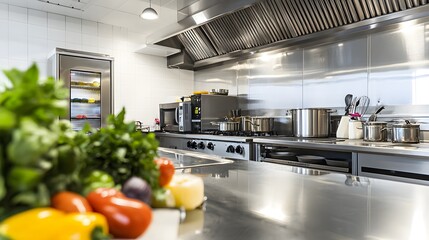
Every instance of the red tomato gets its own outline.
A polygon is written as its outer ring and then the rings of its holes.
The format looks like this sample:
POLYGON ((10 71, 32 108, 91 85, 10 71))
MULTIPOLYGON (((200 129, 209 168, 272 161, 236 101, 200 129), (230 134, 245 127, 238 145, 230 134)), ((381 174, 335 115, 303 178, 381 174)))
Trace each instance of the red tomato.
POLYGON ((51 202, 51 206, 56 209, 63 211, 67 213, 77 212, 79 213, 92 212, 92 209, 90 205, 86 199, 82 196, 78 194, 71 192, 64 191, 56 194, 52 197, 51 202))
POLYGON ((88 194, 87 199, 95 211, 100 213, 106 217, 109 226, 109 230, 112 235, 117 238, 136 238, 143 234, 149 225, 152 219, 152 212, 150 207, 141 201, 125 197, 122 193, 114 189, 100 188, 88 194))
POLYGON ((155 161, 159 167, 160 173, 159 182, 160 186, 166 186, 171 180, 174 174, 175 170, 173 162, 169 159, 164 157, 156 159, 155 160, 155 161))

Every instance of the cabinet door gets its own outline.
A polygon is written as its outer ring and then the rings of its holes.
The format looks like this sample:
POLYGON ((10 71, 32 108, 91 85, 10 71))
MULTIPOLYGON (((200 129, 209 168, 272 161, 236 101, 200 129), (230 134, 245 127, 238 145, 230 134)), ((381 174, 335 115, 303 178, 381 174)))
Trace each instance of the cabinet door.
POLYGON ((418 184, 429 185, 429 159, 420 157, 410 156, 400 156, 376 154, 358 153, 358 175, 382 179, 392 180, 418 184))

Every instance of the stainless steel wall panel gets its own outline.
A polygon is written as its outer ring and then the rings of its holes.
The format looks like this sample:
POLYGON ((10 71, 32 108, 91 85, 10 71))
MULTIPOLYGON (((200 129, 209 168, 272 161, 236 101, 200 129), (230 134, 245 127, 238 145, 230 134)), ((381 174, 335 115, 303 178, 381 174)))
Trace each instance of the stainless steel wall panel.
POLYGON ((350 93, 356 96, 360 96, 366 94, 367 90, 367 42, 366 38, 355 39, 357 40, 346 41, 335 44, 327 45, 311 48, 304 49, 304 70, 303 93, 303 107, 307 108, 316 107, 333 107, 339 104, 343 104, 345 95, 350 93))
POLYGON ((404 24, 402 29, 389 31, 371 35, 371 44, 369 88, 369 98, 378 100, 387 105, 416 105, 429 104, 429 96, 426 91, 429 89, 429 54, 428 41, 429 31, 426 25, 414 25, 404 24))
POLYGON ((237 96, 237 62, 232 64, 224 65, 213 68, 207 69, 203 71, 196 71, 194 74, 194 90, 207 90, 223 88, 229 90, 229 95, 237 96))
MULTIPOLYGON (((365 37, 360 37, 331 44, 292 50, 284 49, 271 54, 256 53, 252 59, 211 68, 195 72, 195 90, 209 90, 213 88, 228 88, 231 95, 238 95, 241 99, 240 106, 247 113, 261 115, 284 115, 286 109, 305 107, 325 107, 339 110, 338 114, 342 114, 344 107, 344 95, 351 93, 356 96, 367 95, 371 98, 370 112, 374 111, 377 104, 382 104, 387 107, 379 117, 384 121, 389 121, 401 119, 409 119, 420 122, 423 131, 429 130, 429 109, 429 45, 429 25, 426 20, 401 23, 381 31, 374 32, 365 37)), ((290 127, 290 121, 285 120, 284 124, 290 127)), ((394 2, 390 1, 393 8, 394 2)), ((429 134, 425 134, 427 140, 429 134)))
POLYGON ((239 94, 247 94, 248 103, 246 109, 256 110, 260 112, 276 109, 284 109, 302 107, 302 50, 298 49, 293 51, 284 51, 286 52, 270 55, 265 55, 247 61, 248 75, 248 92, 246 93, 239 92, 239 94))

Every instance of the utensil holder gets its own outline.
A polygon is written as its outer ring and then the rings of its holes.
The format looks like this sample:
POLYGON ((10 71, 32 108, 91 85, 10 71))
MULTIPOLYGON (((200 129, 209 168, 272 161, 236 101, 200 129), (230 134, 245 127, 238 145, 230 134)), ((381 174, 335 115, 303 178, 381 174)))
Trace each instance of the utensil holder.
POLYGON ((362 139, 363 137, 363 131, 362 122, 357 120, 351 120, 349 121, 349 125, 348 138, 351 139, 362 139))
POLYGON ((349 126, 350 116, 342 116, 336 132, 336 137, 339 138, 348 139, 349 137, 349 126))

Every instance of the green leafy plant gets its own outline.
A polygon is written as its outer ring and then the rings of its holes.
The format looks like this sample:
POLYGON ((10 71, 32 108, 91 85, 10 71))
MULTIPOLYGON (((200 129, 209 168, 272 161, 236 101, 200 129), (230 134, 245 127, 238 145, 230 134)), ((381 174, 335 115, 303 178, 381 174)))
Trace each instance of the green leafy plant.
POLYGON ((159 176, 159 170, 156 164, 153 160, 157 153, 158 142, 155 138, 154 134, 143 135, 141 132, 137 132, 134 122, 127 123, 124 121, 125 117, 125 109, 124 109, 116 116, 110 115, 107 120, 107 126, 93 133, 90 137, 90 142, 87 148, 87 153, 89 158, 86 164, 86 169, 98 169, 109 173, 113 178, 117 184, 122 184, 132 176, 138 176, 143 178, 151 185, 152 189, 160 189, 158 180, 159 176))
POLYGON ((84 148, 88 142, 88 136, 81 132, 76 132, 72 130, 69 122, 57 120, 59 116, 63 116, 66 112, 66 103, 67 92, 60 81, 56 81, 51 77, 43 81, 39 80, 39 72, 37 66, 33 64, 28 70, 24 71, 14 69, 4 72, 11 84, 0 95, 0 218, 17 209, 22 209, 40 206, 47 206, 50 202, 50 196, 57 191, 64 190, 79 180, 78 174, 82 163, 86 158, 84 148))
POLYGON ((32 65, 28 70, 22 71, 15 69, 4 72, 12 84, 0 93, 0 220, 9 215, 28 208, 46 206, 50 205, 50 197, 58 191, 69 190, 82 193, 87 185, 95 181, 84 182, 96 170, 101 170, 112 176, 116 184, 122 184, 132 176, 138 176, 144 178, 151 186, 156 195, 162 195, 163 191, 158 184, 159 170, 153 160, 157 153, 158 142, 153 134, 144 135, 136 131, 135 123, 125 123, 125 108, 116 116, 110 115, 107 120, 107 126, 99 130, 91 129, 88 124, 82 131, 77 132, 72 130, 69 121, 61 121, 57 118, 64 115, 67 111, 66 100, 68 93, 61 82, 50 77, 42 82, 39 78, 39 73, 36 65, 32 65))

